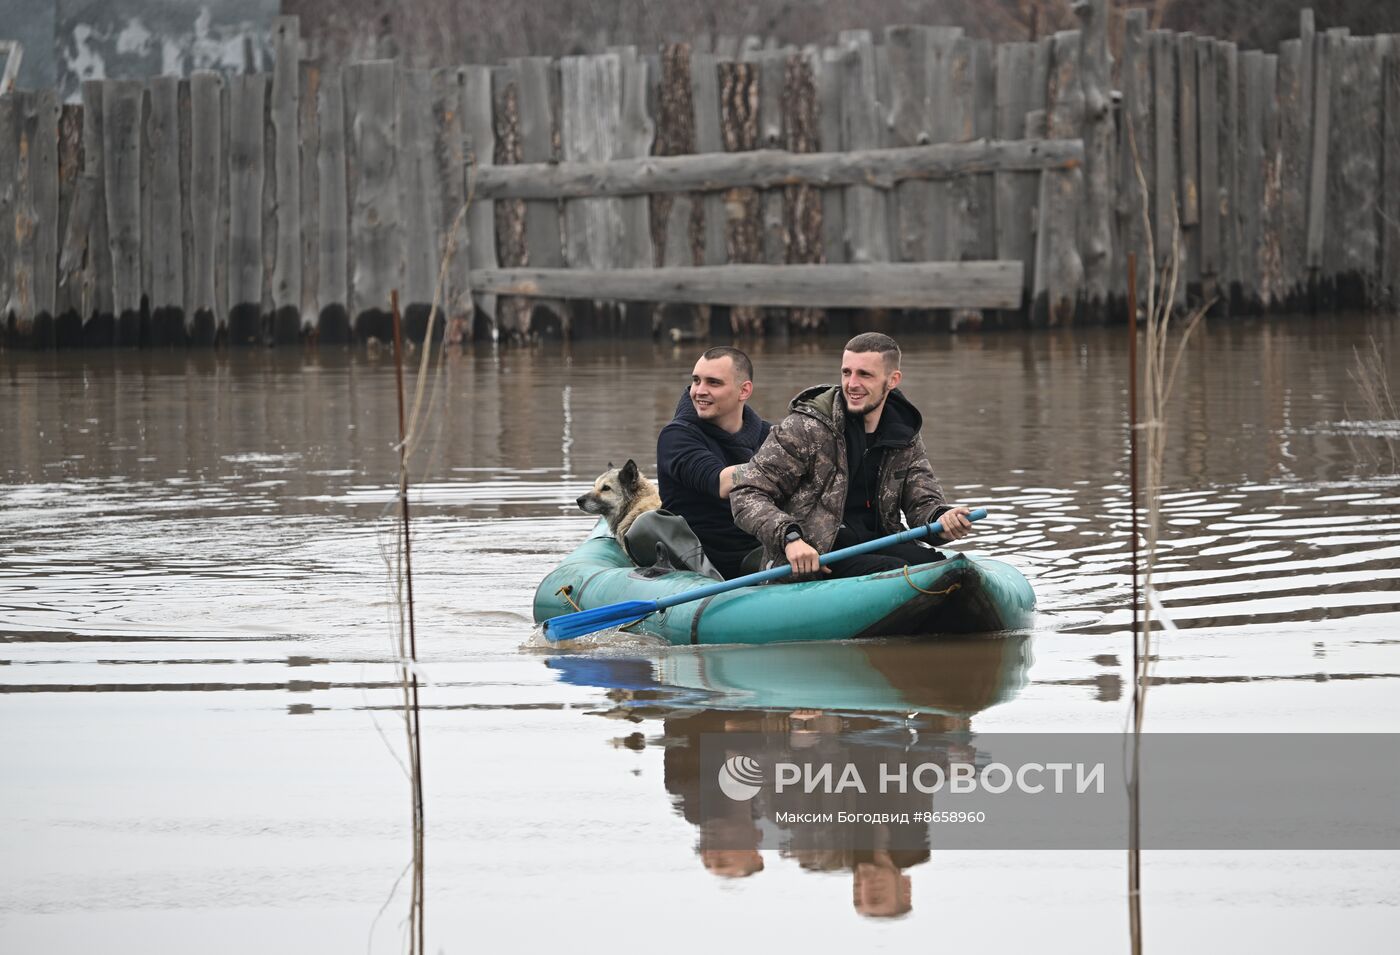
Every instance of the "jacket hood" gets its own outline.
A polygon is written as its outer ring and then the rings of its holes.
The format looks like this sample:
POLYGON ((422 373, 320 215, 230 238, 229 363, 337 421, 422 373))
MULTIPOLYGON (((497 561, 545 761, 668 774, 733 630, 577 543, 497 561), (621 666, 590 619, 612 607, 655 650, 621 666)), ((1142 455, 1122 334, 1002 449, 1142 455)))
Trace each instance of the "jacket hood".
POLYGON ((687 388, 683 392, 677 405, 673 420, 679 421, 698 428, 706 435, 722 443, 733 444, 752 449, 762 442, 764 420, 747 403, 743 407, 742 424, 739 432, 732 434, 717 426, 702 420, 695 410, 687 388))
MULTIPOLYGON (((904 447, 911 443, 922 427, 922 415, 897 387, 888 394, 881 417, 881 444, 896 447, 904 447)), ((795 413, 803 413, 822 421, 838 434, 844 433, 844 423, 846 408, 844 396, 838 385, 819 385, 804 390, 792 399, 790 410, 795 413)))

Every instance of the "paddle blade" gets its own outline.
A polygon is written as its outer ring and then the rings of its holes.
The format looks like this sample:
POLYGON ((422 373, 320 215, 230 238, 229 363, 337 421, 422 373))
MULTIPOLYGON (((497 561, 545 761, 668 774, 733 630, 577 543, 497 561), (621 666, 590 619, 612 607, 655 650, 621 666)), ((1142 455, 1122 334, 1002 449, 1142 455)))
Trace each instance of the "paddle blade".
POLYGON ((556 642, 572 639, 592 633, 614 628, 632 622, 648 615, 657 609, 655 601, 642 600, 624 602, 562 615, 545 621, 544 631, 547 641, 556 642))

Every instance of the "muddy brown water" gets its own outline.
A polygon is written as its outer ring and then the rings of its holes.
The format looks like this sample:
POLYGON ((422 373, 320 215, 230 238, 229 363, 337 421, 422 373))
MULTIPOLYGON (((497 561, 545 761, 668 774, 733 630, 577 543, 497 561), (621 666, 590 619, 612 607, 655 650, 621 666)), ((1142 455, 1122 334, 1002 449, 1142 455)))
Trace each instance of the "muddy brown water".
MULTIPOLYGON (((847 861, 706 854, 676 757, 699 729, 882 735, 887 742, 952 725, 977 731, 1119 731, 1128 700, 1124 335, 1121 330, 906 339, 905 391, 923 411, 932 459, 950 497, 994 511, 966 547, 1014 562, 1034 583, 1041 607, 1033 633, 997 644, 895 645, 781 656, 779 680, 714 678, 697 652, 628 645, 629 664, 594 649, 603 669, 565 665, 535 644, 529 606, 535 584, 590 528, 571 502, 605 466, 633 457, 651 473, 656 431, 670 416, 699 347, 627 343, 473 351, 449 356, 415 466, 415 565, 424 713, 429 948, 435 951, 649 948, 698 953, 733 944, 914 951, 1030 948, 1069 952, 1127 950, 1123 852, 929 852, 905 865, 912 909, 898 920, 862 916, 847 861), (848 694, 838 678, 854 654, 874 684, 848 694)), ((0 942, 6 951, 399 951, 410 846, 385 561, 394 470, 393 366, 383 355, 292 351, 0 354, 0 838, 0 942)), ((1375 340, 1392 385, 1400 381, 1400 338, 1393 318, 1213 322, 1187 350, 1172 406, 1164 510, 1163 601, 1180 629, 1161 638, 1147 724, 1158 731, 1400 732, 1400 421, 1370 412, 1352 372, 1356 348, 1375 340)), ((1400 858, 1383 852, 1159 852, 1144 858, 1145 928, 1151 949, 1311 951, 1340 937, 1375 942, 1400 930, 1400 858)), ((773 418, 801 386, 835 379, 839 342, 756 344, 756 409, 773 418)))

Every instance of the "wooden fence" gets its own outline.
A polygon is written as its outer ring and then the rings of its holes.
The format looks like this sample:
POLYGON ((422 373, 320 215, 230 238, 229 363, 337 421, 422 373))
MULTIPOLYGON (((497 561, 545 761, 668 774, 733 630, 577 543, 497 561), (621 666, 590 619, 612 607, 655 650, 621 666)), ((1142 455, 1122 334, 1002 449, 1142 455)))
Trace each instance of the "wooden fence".
POLYGON ((400 288, 412 334, 421 335, 436 290, 452 335, 776 333, 822 326, 852 308, 862 320, 1004 325, 1100 321, 1123 306, 1127 248, 1137 249, 1144 270, 1179 248, 1182 297, 1220 296, 1233 311, 1377 306, 1395 302, 1400 285, 1400 38, 1318 33, 1305 10, 1300 37, 1270 55, 1204 37, 1147 30, 1145 13, 1129 13, 1118 59, 1111 59, 1101 0, 1079 6, 1083 29, 995 47, 952 28, 914 26, 843 33, 831 48, 798 50, 730 40, 597 54, 422 71, 374 60, 331 71, 302 58, 296 18, 276 21, 274 73, 87 81, 80 104, 60 105, 53 90, 0 95, 0 305, 10 341, 45 346, 342 341, 386 334, 388 292, 400 288))

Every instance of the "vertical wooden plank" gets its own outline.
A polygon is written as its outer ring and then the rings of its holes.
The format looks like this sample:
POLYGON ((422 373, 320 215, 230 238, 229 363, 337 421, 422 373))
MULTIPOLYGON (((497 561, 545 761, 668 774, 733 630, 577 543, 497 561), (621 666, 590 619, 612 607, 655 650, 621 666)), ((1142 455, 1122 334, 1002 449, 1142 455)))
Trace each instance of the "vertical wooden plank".
POLYGON ((84 308, 83 259, 86 255, 92 197, 90 186, 83 178, 82 107, 76 103, 61 106, 58 128, 58 180, 60 219, 58 229, 61 240, 56 277, 57 285, 52 339, 48 343, 60 348, 81 346, 81 325, 84 308))
POLYGON ((1176 117, 1178 88, 1176 78, 1177 63, 1175 38, 1167 31, 1153 31, 1152 38, 1153 78, 1154 92, 1153 119, 1155 130, 1155 173, 1153 188, 1154 245, 1158 271, 1171 259, 1174 235, 1179 226, 1177 195, 1178 184, 1176 131, 1176 117))
POLYGON ((1153 89, 1146 10, 1129 10, 1126 17, 1121 82, 1123 94, 1119 154, 1120 164, 1117 214, 1124 248, 1137 254, 1137 287, 1141 298, 1145 300, 1152 258, 1147 251, 1147 230, 1150 219, 1150 206, 1144 209, 1155 176, 1152 112, 1153 89))
MULTIPOLYGON (((494 154, 496 164, 518 164, 523 162, 521 135, 520 102, 516 71, 509 66, 491 68, 491 83, 494 154)), ((496 244, 501 263, 505 268, 527 265, 528 254, 525 207, 524 201, 512 199, 494 203, 496 244)), ((497 332, 513 340, 528 338, 532 301, 526 298, 504 297, 497 301, 497 332)))
POLYGON ((139 138, 139 195, 140 199, 139 254, 141 264, 139 286, 141 298, 140 317, 140 344, 152 343, 150 324, 149 298, 152 285, 152 265, 153 257, 151 245, 152 228, 153 178, 153 152, 150 141, 152 105, 150 91, 143 82, 139 138))
MULTIPOLYGON (((1042 175, 1040 230, 1037 237, 1037 287, 1031 318, 1037 325, 1064 325, 1074 320, 1084 274, 1078 239, 1079 210, 1083 194, 1082 171, 1077 168, 1048 171, 1042 175)), ((1084 100, 1079 74, 1079 31, 1062 31, 1054 35, 1046 115, 1047 133, 1050 138, 1072 138, 1081 127, 1084 111, 1084 100)))
POLYGON ((251 74, 229 78, 229 153, 228 334, 230 345, 262 344, 262 307, 264 276, 263 247, 263 193, 265 170, 265 101, 267 84, 265 75, 251 74))
POLYGON ((1258 283, 1258 295, 1261 305, 1267 307, 1271 302, 1274 291, 1281 284, 1278 237, 1280 225, 1280 170, 1275 161, 1279 139, 1279 123, 1277 98, 1278 58, 1276 54, 1266 54, 1263 59, 1263 73, 1260 100, 1263 112, 1262 127, 1263 160, 1256 174, 1260 180, 1259 241, 1257 253, 1258 283))
POLYGON ((470 262, 470 236, 466 217, 456 222, 466 200, 469 145, 461 104, 464 72, 461 68, 435 68, 430 74, 431 124, 428 134, 431 142, 435 190, 431 202, 439 269, 431 278, 434 296, 440 302, 437 318, 430 317, 434 341, 450 334, 449 342, 461 342, 471 331, 470 262), (439 275, 443 277, 442 288, 437 285, 439 275))
POLYGON ((400 300, 404 322, 404 333, 413 341, 423 341, 440 267, 440 213, 436 199, 440 192, 434 150, 435 126, 432 111, 432 76, 428 70, 399 68, 397 76, 398 203, 401 211, 404 271, 401 279, 400 300))
MULTIPOLYGON (((876 68, 873 44, 868 31, 847 31, 841 35, 845 48, 842 63, 844 141, 846 149, 878 149, 881 143, 880 108, 876 96, 876 68)), ((874 187, 859 185, 846 187, 845 212, 850 259, 854 263, 889 261, 887 210, 885 195, 874 187)))
MULTIPOLYGON (((996 177, 996 255, 998 259, 1024 262, 1027 282, 1033 274, 1033 209, 1038 190, 1039 173, 997 172, 996 177)), ((998 46, 996 78, 997 122, 996 135, 999 140, 1014 140, 1026 137, 1025 118, 1029 105, 1031 67, 1034 45, 1027 43, 1005 43, 998 46)))
POLYGON ((1238 298, 1240 285, 1239 234, 1241 195, 1241 175, 1239 140, 1239 59, 1237 47, 1232 43, 1218 41, 1220 67, 1217 72, 1217 98, 1223 104, 1219 119, 1219 153, 1222 165, 1221 180, 1222 199, 1220 212, 1222 289, 1232 303, 1238 298))
POLYGON ((1292 310, 1300 307, 1299 282, 1306 273, 1305 244, 1308 146, 1305 75, 1311 72, 1303 68, 1303 49, 1299 40, 1290 40, 1280 44, 1277 98, 1279 127, 1278 144, 1270 161, 1270 183, 1277 182, 1277 226, 1270 238, 1273 248, 1270 260, 1277 263, 1265 284, 1263 298, 1272 306, 1285 306, 1292 310))
POLYGON ((1201 37, 1196 40, 1196 51, 1200 190, 1199 226, 1203 295, 1214 295, 1219 284, 1220 260, 1219 122, 1217 47, 1214 39, 1201 37))
MULTIPOLYGON (((691 66, 692 95, 694 107, 695 152, 700 153, 724 152, 722 131, 717 54, 697 53, 692 55, 691 66)), ((724 201, 720 193, 710 192, 705 194, 701 204, 701 225, 703 232, 703 265, 723 264, 727 261, 726 240, 726 213, 724 201)))
POLYGON ((33 304, 34 326, 30 334, 32 344, 38 347, 49 347, 53 341, 56 306, 60 208, 59 195, 58 125, 60 110, 57 94, 52 90, 39 90, 32 95, 32 113, 26 124, 29 135, 29 199, 34 213, 33 230, 33 304))
POLYGON ((1332 304, 1343 309, 1365 309, 1378 300, 1379 243, 1376 217, 1381 204, 1380 155, 1381 133, 1381 58, 1377 37, 1341 37, 1335 50, 1332 77, 1332 111, 1329 141, 1327 212, 1323 265, 1332 304))
MULTIPOLYGON (((842 107, 842 79, 841 50, 833 48, 825 48, 812 55, 811 59, 817 82, 817 95, 819 102, 819 127, 821 150, 829 152, 844 150, 842 107)), ((822 244, 824 261, 830 263, 845 263, 848 259, 844 207, 844 189, 828 188, 821 191, 822 215, 822 244)))
POLYGON ((1177 126, 1178 209, 1181 219, 1181 268, 1186 287, 1192 297, 1200 295, 1199 172, 1197 89, 1197 71, 1194 34, 1183 33, 1176 36, 1177 126))
POLYGON ((178 163, 180 220, 181 282, 183 295, 180 304, 183 320, 180 331, 182 340, 188 342, 193 328, 194 312, 194 250, 192 187, 192 133, 190 80, 182 78, 177 84, 178 163))
POLYGON ((138 346, 141 342, 141 207, 140 180, 143 84, 133 80, 111 80, 105 82, 103 90, 103 150, 113 288, 113 303, 117 321, 115 343, 120 346, 138 346))
POLYGON ((1389 296, 1388 302, 1392 308, 1400 307, 1400 34, 1392 36, 1384 67, 1383 80, 1382 154, 1384 191, 1381 200, 1381 281, 1389 296))
MULTIPOLYGON (((472 269, 489 269, 497 267, 496 222, 495 203, 491 200, 484 200, 474 196, 472 175, 475 168, 495 164, 496 143, 493 117, 492 70, 484 66, 467 66, 461 72, 461 105, 468 158, 466 193, 471 203, 468 213, 468 263, 472 269)), ((480 320, 482 334, 494 340, 499 336, 497 300, 495 295, 480 295, 475 298, 475 307, 480 320)), ((471 331, 475 338, 476 331, 474 327, 471 331)))
MULTIPOLYGON (((932 36, 929 28, 920 26, 897 26, 888 28, 885 35, 890 77, 890 146, 905 147, 931 143, 933 129, 932 105, 929 95, 929 61, 932 51, 932 36)), ((930 221, 933 182, 926 180, 906 180, 895 184, 892 210, 895 240, 892 252, 895 260, 903 262, 929 261, 931 255, 931 235, 935 226, 941 228, 943 223, 930 221)))
POLYGON ((191 136, 191 215, 193 238, 193 268, 192 325, 188 333, 191 343, 213 344, 226 316, 216 288, 216 263, 223 255, 220 225, 220 196, 226 193, 223 183, 225 146, 223 140, 222 104, 223 78, 218 74, 207 70, 193 73, 190 82, 191 136))
POLYGON ((1323 249, 1328 173, 1328 145, 1330 137, 1332 74, 1335 51, 1340 47, 1340 37, 1332 31, 1315 37, 1313 64, 1313 104, 1311 152, 1309 179, 1306 248, 1306 263, 1315 282, 1319 277, 1317 273, 1323 268, 1323 249))
MULTIPOLYGON (((662 47, 654 154, 661 157, 695 153, 695 110, 691 75, 694 53, 687 43, 672 43, 662 47)), ((659 265, 676 267, 697 264, 703 260, 703 239, 692 242, 692 225, 698 236, 700 223, 699 194, 659 194, 651 197, 654 242, 659 265)), ((678 328, 685 332, 697 332, 695 310, 662 305, 658 330, 678 328)))
POLYGON ((82 83, 84 163, 83 178, 92 184, 92 210, 87 249, 84 285, 88 291, 83 316, 83 346, 88 347, 111 346, 115 340, 115 324, 112 295, 112 261, 109 244, 104 151, 104 80, 86 80, 82 83))
POLYGON ((0 343, 11 336, 14 314, 18 308, 16 273, 17 264, 16 221, 18 198, 14 185, 19 176, 19 145, 22 116, 22 94, 12 91, 0 93, 0 185, 0 230, 0 343))
MULTIPOLYGON (((973 40, 971 46, 972 139, 990 140, 995 136, 996 104, 996 78, 992 43, 987 40, 973 40)), ((993 176, 989 173, 979 173, 968 177, 970 206, 972 213, 970 244, 964 258, 984 260, 994 259, 996 254, 995 233, 995 193, 993 176)))
MULTIPOLYGON (((810 153, 820 151, 820 125, 817 87, 812 58, 801 53, 790 53, 786 58, 783 103, 783 147, 794 153, 810 153)), ((787 243, 787 262, 799 264, 816 264, 822 261, 821 192, 810 184, 788 186, 784 191, 784 212, 787 243)), ((825 326, 826 312, 816 308, 788 310, 788 321, 791 329, 812 330, 825 326)))
POLYGON ((323 76, 319 87, 318 108, 319 146, 317 161, 319 177, 319 224, 317 341, 327 344, 345 344, 351 340, 349 277, 349 205, 346 124, 345 77, 342 71, 330 71, 323 76))
MULTIPOLYGON (((635 47, 626 47, 616 51, 621 61, 621 101, 618 127, 614 139, 614 159, 639 159, 651 154, 657 131, 647 102, 653 74, 649 58, 640 57, 635 47)), ((619 200, 619 213, 622 225, 619 235, 620 245, 613 257, 621 268, 649 268, 654 266, 655 256, 651 233, 649 201, 644 195, 619 200)), ((642 309, 628 309, 644 313, 642 309)))
MULTIPOLYGON (((565 162, 602 162, 613 158, 616 131, 620 121, 620 60, 615 54, 561 57, 559 64, 562 91, 560 117, 563 158, 565 162)), ((570 268, 607 269, 616 267, 613 256, 616 236, 621 227, 618 199, 568 199, 564 201, 565 261, 570 268)))
MULTIPOLYGON (((970 125, 968 85, 968 49, 961 28, 940 27, 932 29, 928 59, 928 76, 925 82, 931 104, 932 120, 930 143, 961 142, 970 125)), ((927 255, 930 260, 957 260, 961 258, 966 227, 965 210, 960 202, 963 186, 955 181, 939 180, 932 183, 928 192, 928 216, 932 225, 927 246, 927 255)))
MULTIPOLYGON (((787 55, 781 51, 763 51, 755 60, 759 70, 758 149, 783 149, 783 120, 782 109, 787 55)), ((763 261, 769 264, 782 264, 786 258, 786 240, 783 216, 783 189, 767 189, 760 192, 761 214, 761 239, 763 251, 763 261)))
POLYGON ((346 164, 350 172, 350 315, 356 339, 389 341, 393 333, 389 309, 391 293, 403 279, 403 233, 398 181, 400 166, 395 63, 389 59, 352 64, 345 71, 347 117, 351 117, 346 164))
POLYGON ((1240 250, 1239 262, 1242 295, 1247 306, 1256 307, 1259 300, 1261 224, 1264 195, 1262 170, 1264 166, 1264 142, 1265 106, 1264 102, 1265 68, 1264 53, 1251 49, 1241 55, 1241 100, 1240 167, 1241 171, 1240 250))
MULTIPOLYGON (((744 62, 720 63, 719 72, 722 135, 726 152, 742 152, 756 149, 758 142, 759 74, 757 64, 744 62)), ((757 189, 733 188, 725 191, 727 258, 731 263, 756 263, 762 260, 762 242, 760 228, 760 205, 757 189)), ((762 332, 763 310, 753 306, 734 306, 729 311, 730 331, 735 334, 755 334, 762 332)))
POLYGON ((299 56, 299 19, 294 16, 278 16, 273 25, 274 68, 271 92, 271 113, 273 140, 273 179, 275 210, 275 231, 271 282, 272 336, 274 343, 294 343, 300 338, 302 322, 300 312, 303 297, 301 199, 301 155, 300 104, 301 82, 299 56))
POLYGON ((319 310, 320 222, 320 187, 319 160, 321 132, 318 117, 322 68, 319 61, 304 60, 299 63, 298 125, 300 132, 300 233, 301 295, 299 303, 301 337, 310 338, 315 335, 319 310))
MULTIPOLYGON (((524 163, 559 161, 554 140, 556 131, 559 97, 559 73, 556 64, 546 57, 528 57, 508 61, 516 87, 521 159, 524 163)), ((524 224, 528 264, 533 267, 550 268, 564 267, 565 261, 561 239, 559 202, 552 200, 531 200, 524 203, 524 224)), ((538 333, 568 337, 571 331, 571 317, 561 302, 534 300, 529 305, 528 331, 538 333)))
POLYGON ((149 139, 151 150, 150 228, 151 284, 149 288, 150 319, 150 343, 157 346, 183 344, 185 340, 183 235, 179 159, 179 79, 174 76, 160 76, 149 80, 150 106, 149 139))
POLYGON ((1110 161, 1114 121, 1112 113, 1110 63, 1108 45, 1108 12, 1106 0, 1095 0, 1075 7, 1081 22, 1079 56, 1085 154, 1084 169, 1084 201, 1081 234, 1081 250, 1084 275, 1083 299, 1089 317, 1105 319, 1114 282, 1112 274, 1113 258, 1112 197, 1115 191, 1114 173, 1110 161))

